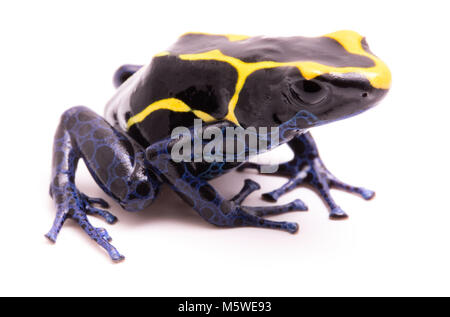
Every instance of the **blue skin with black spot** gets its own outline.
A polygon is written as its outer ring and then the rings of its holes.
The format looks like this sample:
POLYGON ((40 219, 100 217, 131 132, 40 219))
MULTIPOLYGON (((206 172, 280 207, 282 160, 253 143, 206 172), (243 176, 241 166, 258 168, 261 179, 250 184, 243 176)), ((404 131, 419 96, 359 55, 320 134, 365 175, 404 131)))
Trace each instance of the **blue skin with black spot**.
POLYGON ((64 113, 54 139, 52 178, 50 193, 56 205, 57 213, 53 226, 46 236, 54 242, 65 220, 72 217, 86 232, 94 240, 108 251, 112 259, 119 260, 123 258, 114 247, 109 244, 110 237, 103 228, 94 228, 87 219, 87 214, 95 214, 104 218, 109 223, 113 223, 118 219, 107 211, 93 207, 95 203, 107 209, 108 205, 103 199, 89 197, 80 192, 75 185, 75 175, 78 159, 83 158, 94 179, 107 194, 117 200, 124 209, 131 211, 141 210, 150 204, 157 194, 160 184, 144 165, 144 151, 139 145, 114 129, 101 117, 85 107, 74 107, 64 113), (130 173, 130 168, 138 161, 142 162, 141 166, 130 173))

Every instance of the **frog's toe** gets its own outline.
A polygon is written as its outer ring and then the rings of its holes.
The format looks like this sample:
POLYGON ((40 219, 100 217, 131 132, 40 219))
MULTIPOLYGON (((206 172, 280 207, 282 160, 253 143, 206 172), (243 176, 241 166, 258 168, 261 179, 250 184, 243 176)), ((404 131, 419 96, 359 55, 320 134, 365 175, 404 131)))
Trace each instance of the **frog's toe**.
POLYGON ((244 210, 250 213, 260 217, 270 215, 277 215, 293 211, 307 211, 308 209, 306 205, 299 199, 297 199, 287 204, 274 206, 263 206, 259 207, 249 206, 241 206, 244 210))
POLYGON ((109 223, 113 223, 118 220, 116 217, 107 211, 93 207, 89 204, 94 203, 103 204, 102 200, 89 198, 75 189, 68 194, 60 194, 61 190, 56 187, 57 195, 58 193, 56 202, 57 206, 57 213, 52 227, 49 232, 45 235, 50 241, 55 242, 58 234, 66 220, 70 218, 76 222, 96 243, 105 249, 114 261, 118 261, 123 260, 124 257, 118 253, 114 246, 109 243, 112 239, 108 232, 103 228, 96 228, 92 226, 88 219, 88 215, 97 215, 102 217, 109 223))
POLYGON ((294 208, 293 210, 307 211, 308 209, 307 205, 301 200, 300 199, 296 199, 290 204, 292 204, 294 208))
POLYGON ((264 200, 272 202, 276 202, 278 199, 282 194, 276 191, 271 191, 273 192, 268 192, 261 195, 261 196, 264 200))
POLYGON ((47 238, 52 242, 56 242, 57 237, 65 221, 69 216, 69 212, 65 209, 61 208, 62 209, 58 210, 56 215, 52 226, 48 233, 44 235, 47 238))
POLYGON ((337 206, 330 211, 329 218, 333 220, 343 220, 347 218, 348 218, 348 216, 341 208, 337 206))
POLYGON ((109 224, 113 224, 118 221, 118 218, 109 212, 108 211, 92 207, 88 205, 87 207, 86 205, 86 213, 92 215, 97 215, 105 219, 109 224))
POLYGON ((124 260, 125 258, 124 256, 120 254, 117 250, 116 251, 115 249, 110 252, 109 251, 109 255, 114 262, 120 262, 124 260))
POLYGON ((104 199, 100 198, 90 197, 82 193, 81 192, 81 197, 90 204, 96 204, 103 208, 109 208, 109 204, 104 199))
POLYGON ((107 229, 101 228, 97 228, 95 229, 97 232, 101 237, 109 242, 113 241, 112 240, 111 236, 110 236, 106 230, 107 229))
POLYGON ((50 241, 53 243, 55 243, 57 238, 57 234, 53 233, 55 232, 49 231, 46 235, 45 233, 45 237, 50 241))
POLYGON ((363 188, 360 188, 361 193, 360 193, 362 197, 366 200, 370 200, 374 198, 375 196, 375 192, 371 190, 363 188))
POLYGON ((293 222, 286 222, 286 228, 288 232, 292 234, 297 233, 297 232, 299 229, 299 225, 297 223, 293 222))
POLYGON ((242 188, 239 193, 234 196, 231 200, 232 201, 237 204, 241 204, 249 195, 255 191, 260 189, 260 185, 254 181, 250 179, 245 179, 244 184, 242 188))
POLYGON ((329 171, 327 176, 331 187, 352 193, 354 193, 360 196, 365 200, 369 200, 375 197, 375 192, 371 190, 361 187, 353 186, 343 182, 339 180, 334 176, 330 173, 329 174, 329 171))
POLYGON ((298 224, 293 222, 280 221, 276 221, 268 220, 256 214, 259 212, 254 212, 264 209, 268 210, 267 207, 256 207, 240 206, 234 214, 234 226, 252 226, 264 228, 276 229, 286 231, 290 233, 294 233, 298 231, 298 224))
POLYGON ((90 238, 94 240, 98 245, 102 247, 107 251, 110 256, 112 260, 117 261, 123 260, 124 258, 117 250, 117 249, 108 242, 112 240, 110 235, 108 233, 104 228, 94 228, 87 218, 87 214, 82 210, 76 209, 71 216, 72 219, 76 221, 81 228, 88 234, 90 238))

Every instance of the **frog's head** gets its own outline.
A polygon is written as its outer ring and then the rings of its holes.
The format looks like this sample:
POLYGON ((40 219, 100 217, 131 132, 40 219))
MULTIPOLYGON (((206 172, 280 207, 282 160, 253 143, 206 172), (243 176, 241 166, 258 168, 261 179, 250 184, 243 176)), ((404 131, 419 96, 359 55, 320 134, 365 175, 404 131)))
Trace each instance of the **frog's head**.
POLYGON ((344 51, 336 50, 334 55, 327 51, 328 56, 322 56, 322 63, 314 62, 298 63, 295 68, 286 69, 282 86, 283 101, 282 106, 272 110, 278 123, 286 122, 300 112, 310 114, 315 120, 298 122, 299 129, 347 118, 360 113, 376 105, 387 94, 391 81, 391 75, 387 66, 378 58, 371 53, 364 38, 355 32, 347 31, 341 31, 325 36, 336 41, 344 51), (328 58, 329 63, 325 62, 328 58))

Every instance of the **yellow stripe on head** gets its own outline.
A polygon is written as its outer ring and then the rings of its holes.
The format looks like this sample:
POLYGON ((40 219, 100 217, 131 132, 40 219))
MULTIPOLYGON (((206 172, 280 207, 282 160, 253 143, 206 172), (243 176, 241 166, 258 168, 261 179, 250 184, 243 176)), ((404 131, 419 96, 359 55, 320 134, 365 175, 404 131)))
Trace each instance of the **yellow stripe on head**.
POLYGON ((354 31, 345 30, 339 31, 325 35, 327 37, 334 39, 339 43, 350 53, 367 57, 374 62, 375 66, 368 68, 348 67, 350 72, 360 73, 366 77, 374 88, 385 89, 389 89, 391 84, 391 73, 386 64, 374 55, 364 50, 362 44, 363 36, 354 31))
MULTIPOLYGON (((228 106, 228 111, 224 119, 240 125, 234 112, 238 101, 239 95, 249 75, 258 70, 279 67, 291 66, 297 67, 304 78, 309 80, 324 74, 337 74, 356 73, 360 74, 366 78, 374 88, 383 89, 389 89, 391 82, 391 74, 386 64, 377 57, 363 49, 362 44, 363 37, 355 31, 339 31, 322 36, 336 40, 346 51, 352 54, 364 56, 372 60, 375 66, 370 67, 353 67, 355 66, 341 67, 331 66, 312 61, 298 61, 286 62, 264 61, 251 63, 247 63, 237 58, 225 55, 218 49, 192 54, 182 54, 178 55, 179 59, 192 61, 201 60, 212 60, 225 62, 234 67, 237 72, 238 77, 236 82, 234 94, 230 100, 228 106)), ((191 111, 198 117, 207 122, 216 121, 217 119, 202 111, 192 109, 182 101, 174 98, 170 98, 155 102, 133 117, 128 120, 128 127, 143 120, 152 112, 159 109, 166 109, 178 112, 186 112, 191 111)), ((214 35, 227 37, 229 41, 238 41, 247 39, 249 36, 237 35, 214 35)), ((213 35, 205 33, 187 33, 181 36, 192 34, 213 35)), ((160 56, 169 55, 169 52, 163 52, 155 56, 160 56)))
POLYGON ((235 41, 239 41, 244 40, 249 38, 249 36, 244 35, 228 34, 224 34, 226 35, 222 35, 228 38, 228 40, 233 42, 235 41))

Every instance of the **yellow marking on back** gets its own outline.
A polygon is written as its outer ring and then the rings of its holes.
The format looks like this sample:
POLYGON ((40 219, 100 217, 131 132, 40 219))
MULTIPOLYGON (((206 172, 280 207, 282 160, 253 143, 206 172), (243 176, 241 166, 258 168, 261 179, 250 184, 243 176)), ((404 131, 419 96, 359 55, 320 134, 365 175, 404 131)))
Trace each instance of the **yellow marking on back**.
POLYGON ((133 125, 142 121, 151 113, 157 110, 164 109, 173 111, 178 112, 192 112, 201 119, 206 122, 216 121, 216 119, 208 114, 202 111, 198 110, 194 110, 182 101, 176 98, 167 98, 154 102, 148 106, 143 110, 129 119, 127 122, 128 129, 133 125))
MULTIPOLYGON (((338 31, 323 36, 334 39, 342 45, 346 51, 353 54, 367 57, 374 62, 374 66, 370 67, 338 67, 330 66, 311 61, 276 62, 272 61, 264 61, 252 63, 246 63, 237 58, 225 55, 221 51, 217 49, 205 52, 192 54, 182 54, 177 57, 183 60, 215 60, 228 63, 236 69, 238 76, 234 94, 229 102, 227 115, 223 118, 240 126, 234 112, 241 91, 249 75, 258 70, 286 66, 293 66, 298 68, 304 78, 308 80, 312 79, 323 74, 334 74, 357 73, 366 77, 374 88, 385 89, 389 89, 391 82, 391 74, 386 64, 377 57, 365 51, 362 46, 361 42, 363 37, 355 31, 338 31)), ((143 120, 152 112, 159 109, 166 109, 185 112, 192 111, 192 109, 181 101, 173 98, 169 98, 155 102, 133 117, 128 120, 128 127, 143 120)), ((197 110, 193 111, 197 116, 207 122, 218 120, 204 112, 197 110)), ((237 41, 247 39, 249 36, 235 35, 216 35, 226 37, 231 41, 237 41)), ((155 56, 160 56, 169 55, 169 52, 163 52, 155 56)), ((214 35, 205 33, 187 33, 181 36, 189 34, 195 34, 214 35)))

